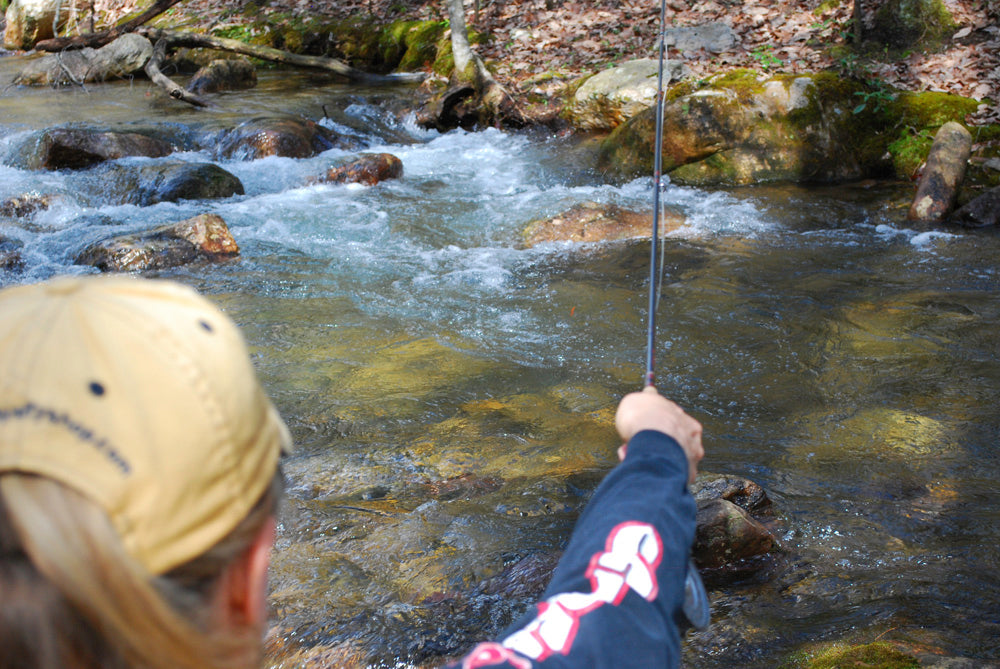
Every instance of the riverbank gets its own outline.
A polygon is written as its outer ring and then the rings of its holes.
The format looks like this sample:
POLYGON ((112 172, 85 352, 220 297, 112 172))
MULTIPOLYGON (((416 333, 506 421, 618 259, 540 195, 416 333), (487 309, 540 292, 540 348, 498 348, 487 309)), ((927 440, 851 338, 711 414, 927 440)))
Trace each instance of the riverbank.
MULTIPOLYGON (((736 7, 712 0, 690 3, 668 0, 667 23, 675 27, 722 23, 733 35, 732 43, 680 51, 671 48, 670 57, 683 59, 696 79, 739 66, 770 72, 798 73, 831 70, 848 75, 877 79, 905 91, 942 91, 984 101, 979 111, 967 119, 968 124, 1000 123, 1000 4, 944 0, 957 28, 935 49, 852 49, 848 44, 852 3, 779 0, 753 0, 736 7)), ((634 58, 655 56, 660 14, 660 4, 630 0, 511 0, 504 2, 476 0, 468 14, 471 28, 489 36, 487 43, 477 47, 500 83, 516 96, 545 95, 555 90, 542 84, 548 80, 571 80, 634 58)), ((287 0, 223 2, 219 0, 185 0, 170 10, 170 22, 205 31, 237 25, 251 12, 277 23, 309 17, 337 18, 369 16, 386 21, 446 18, 445 4, 439 0, 287 0)), ((140 5, 136 0, 107 1, 107 10, 122 15, 140 5)), ((865 6, 868 20, 875 8, 865 6)))

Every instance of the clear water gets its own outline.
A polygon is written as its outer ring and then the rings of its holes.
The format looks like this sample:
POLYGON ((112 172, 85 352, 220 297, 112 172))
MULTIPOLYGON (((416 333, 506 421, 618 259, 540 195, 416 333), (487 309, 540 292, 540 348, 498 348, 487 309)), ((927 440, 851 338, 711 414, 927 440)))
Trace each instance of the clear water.
MULTIPOLYGON (((364 137, 368 151, 388 151, 403 159, 404 178, 374 186, 308 184, 311 178, 355 154, 334 149, 314 158, 219 163, 242 179, 247 194, 221 201, 168 203, 147 207, 111 205, 103 183, 86 172, 30 172, 0 165, 0 200, 32 191, 60 195, 53 207, 25 221, 0 220, 0 235, 23 242, 24 273, 0 275, 3 285, 92 270, 71 264, 73 256, 90 241, 206 212, 222 215, 242 248, 239 259, 156 272, 204 290, 243 326, 262 379, 292 428, 299 447, 286 466, 290 487, 271 581, 277 639, 271 664, 295 665, 281 657, 321 646, 342 666, 426 664, 502 627, 529 598, 499 597, 483 586, 523 558, 550 556, 561 547, 586 496, 614 460, 613 412, 617 397, 642 385, 649 242, 522 248, 519 235, 527 223, 589 200, 649 211, 651 180, 612 185, 576 165, 579 149, 572 141, 534 134, 423 131, 398 114, 407 90, 351 88, 301 73, 271 73, 254 92, 226 95, 221 109, 200 112, 166 100, 144 80, 64 90, 7 88, 0 95, 0 154, 32 130, 73 122, 116 128, 168 126, 185 142, 258 115, 294 112, 364 137)), ((835 188, 762 188, 717 192, 666 185, 663 199, 688 219, 664 244, 664 278, 657 318, 659 386, 706 424, 706 470, 743 475, 761 483, 775 502, 786 555, 770 576, 714 590, 714 627, 687 639, 685 667, 776 666, 792 650, 816 640, 896 638, 923 643, 953 655, 1000 661, 1000 502, 997 497, 1000 384, 999 236, 911 229, 903 220, 909 188, 880 184, 835 188)), ((0 58, 0 76, 11 77, 17 61, 0 58)), ((181 153, 184 160, 210 160, 206 150, 181 153)))

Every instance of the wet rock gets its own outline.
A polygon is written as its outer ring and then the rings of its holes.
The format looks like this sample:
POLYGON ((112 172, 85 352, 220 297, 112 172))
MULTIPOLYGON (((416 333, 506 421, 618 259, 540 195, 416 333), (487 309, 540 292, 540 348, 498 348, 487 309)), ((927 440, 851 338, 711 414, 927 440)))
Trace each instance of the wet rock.
POLYGON ((1000 226, 1000 186, 991 189, 955 211, 951 216, 946 219, 946 223, 969 228, 979 228, 993 226, 1000 226))
POLYGON ((33 214, 38 211, 48 209, 51 203, 53 196, 36 193, 27 193, 20 196, 8 198, 0 202, 0 216, 15 218, 25 218, 33 214))
POLYGON ((141 70, 152 55, 153 49, 148 39, 132 33, 128 33, 99 49, 87 48, 45 55, 30 61, 14 79, 13 84, 42 86, 75 85, 124 77, 141 70))
POLYGON ((105 132, 80 128, 59 128, 44 131, 33 137, 20 148, 20 160, 27 169, 77 169, 89 167, 102 162, 129 156, 162 157, 171 153, 173 148, 168 142, 139 133, 105 132))
POLYGON ((244 187, 237 177, 219 166, 212 163, 169 162, 138 165, 112 164, 106 168, 109 201, 147 206, 161 202, 173 202, 181 200, 216 199, 245 194, 244 187))
MULTIPOLYGON (((572 103, 568 111, 574 127, 584 131, 611 130, 641 111, 655 104, 657 90, 659 59, 638 59, 603 71, 587 79, 574 95, 572 103)), ((671 60, 664 63, 663 86, 686 77, 690 70, 681 61, 671 60)))
POLYGON ((769 513, 771 509, 771 502, 763 488, 753 481, 739 476, 714 474, 705 472, 699 475, 696 481, 690 486, 690 490, 696 501, 700 503, 709 501, 713 499, 724 499, 740 507, 752 515, 759 515, 769 513))
POLYGON ((219 141, 216 153, 220 157, 230 159, 252 160, 270 156, 278 156, 294 158, 308 158, 331 148, 356 148, 354 142, 338 135, 333 131, 312 121, 292 118, 279 119, 271 118, 248 121, 223 134, 219 141))
POLYGON ((702 569, 738 571, 742 569, 742 563, 773 551, 777 546, 777 541, 771 532, 739 506, 724 499, 712 499, 698 503, 696 536, 692 554, 697 565, 702 569))
POLYGON ((960 123, 948 122, 941 127, 935 136, 914 200, 908 213, 908 219, 915 221, 938 222, 944 219, 954 206, 971 152, 972 140, 971 134, 960 123))
POLYGON ((329 169, 322 180, 327 182, 340 183, 361 183, 367 185, 374 185, 387 179, 397 179, 402 177, 403 171, 402 161, 397 157, 388 153, 379 153, 375 154, 363 154, 356 160, 345 165, 329 169))
POLYGON ((257 76, 255 67, 248 59, 215 59, 197 71, 187 86, 187 90, 199 94, 231 90, 241 90, 253 88, 257 85, 257 76))
MULTIPOLYGON (((650 237, 652 228, 652 214, 635 212, 615 205, 586 202, 573 207, 562 214, 549 219, 530 222, 523 232, 524 245, 529 248, 544 242, 584 242, 613 241, 637 238, 650 237)), ((660 233, 664 234, 683 225, 684 216, 668 209, 660 221, 660 233)))
POLYGON ((202 259, 219 260, 238 255, 238 246, 221 217, 213 214, 204 214, 183 221, 159 227, 144 233, 117 237, 94 244, 79 254, 75 260, 77 264, 94 266, 103 271, 137 271, 178 266, 202 259))

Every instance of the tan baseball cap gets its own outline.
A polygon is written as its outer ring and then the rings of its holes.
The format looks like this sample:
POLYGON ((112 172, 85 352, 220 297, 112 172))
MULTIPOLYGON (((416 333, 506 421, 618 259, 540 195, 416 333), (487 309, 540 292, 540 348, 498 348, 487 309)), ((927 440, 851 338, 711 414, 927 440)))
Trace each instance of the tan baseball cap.
POLYGON ((245 517, 273 479, 281 452, 291 447, 289 431, 259 385, 240 332, 227 316, 192 289, 172 282, 117 276, 69 277, 0 291, 0 475, 13 470, 53 478, 95 500, 108 513, 129 552, 154 574, 161 574, 209 550, 245 517))

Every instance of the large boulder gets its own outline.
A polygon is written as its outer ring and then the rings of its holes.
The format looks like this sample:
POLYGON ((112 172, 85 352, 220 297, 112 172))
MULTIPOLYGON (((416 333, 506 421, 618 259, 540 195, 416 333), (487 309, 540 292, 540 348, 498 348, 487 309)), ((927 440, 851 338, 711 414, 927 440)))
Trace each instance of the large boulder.
POLYGON ((367 185, 374 185, 384 180, 401 178, 403 174, 403 164, 399 158, 389 153, 379 153, 375 154, 363 154, 357 159, 344 165, 329 168, 321 181, 336 183, 361 183, 367 185))
MULTIPOLYGON (((638 59, 603 71, 587 79, 575 93, 568 111, 572 123, 577 129, 585 131, 597 131, 610 130, 620 125, 640 111, 655 104, 657 90, 659 66, 659 59, 638 59)), ((678 81, 688 75, 689 70, 681 61, 671 60, 664 62, 663 85, 667 86, 671 81, 678 81)))
POLYGON ((105 272, 139 271, 179 266, 198 260, 219 260, 233 257, 239 253, 238 247, 223 219, 216 214, 203 214, 193 218, 159 227, 143 233, 112 238, 92 245, 83 250, 75 259, 76 264, 93 266, 105 272))
POLYGON ((245 194, 243 184, 235 175, 212 163, 167 162, 136 165, 128 164, 111 164, 104 168, 107 177, 104 181, 106 188, 106 196, 110 202, 146 206, 162 202, 172 202, 183 200, 218 199, 245 194))
MULTIPOLYGON (((782 75, 759 81, 755 72, 738 70, 715 77, 706 83, 682 82, 670 89, 664 111, 662 150, 663 170, 674 182, 698 185, 739 185, 771 181, 814 182, 836 182, 886 175, 894 169, 886 148, 891 138, 882 133, 885 111, 874 107, 859 110, 857 93, 863 90, 863 85, 828 74, 782 75)), ((604 139, 599 154, 599 166, 610 174, 628 178, 652 174, 655 151, 655 108, 651 108, 639 113, 604 139)))
POLYGON ((308 158, 331 148, 357 148, 355 143, 339 135, 330 129, 310 120, 294 118, 265 118, 248 121, 225 133, 219 138, 216 152, 219 157, 229 159, 253 160, 269 156, 280 156, 294 158, 308 158))
POLYGON ((57 22, 57 12, 62 19, 55 27, 60 28, 70 14, 72 1, 68 3, 63 0, 11 0, 5 15, 6 22, 3 41, 3 48, 11 50, 31 50, 37 42, 54 36, 53 27, 57 22))
POLYGON ((128 33, 99 49, 88 48, 45 55, 30 61, 12 83, 20 85, 76 85, 92 82, 101 82, 111 79, 122 78, 141 70, 152 55, 153 47, 147 39, 133 33, 128 33))
MULTIPOLYGON (((617 205, 583 202, 554 217, 529 222, 522 234, 524 245, 529 248, 544 242, 575 242, 580 243, 645 238, 652 237, 652 212, 642 213, 629 210, 617 205)), ((683 225, 685 219, 680 213, 668 209, 661 218, 659 230, 662 235, 683 225)))
POLYGON ((882 43, 901 48, 917 46, 921 44, 933 44, 941 40, 957 27, 950 13, 942 0, 888 0, 879 4, 873 22, 871 37, 882 43))
POLYGON ((664 30, 665 43, 682 52, 695 52, 702 50, 712 53, 720 53, 728 51, 736 45, 736 36, 732 28, 724 22, 713 22, 699 25, 669 27, 664 30))
POLYGON ((105 132, 82 128, 57 128, 43 131, 30 137, 21 147, 16 162, 27 169, 74 169, 85 168, 106 161, 130 156, 161 157, 168 155, 174 150, 169 142, 139 133, 105 132))

